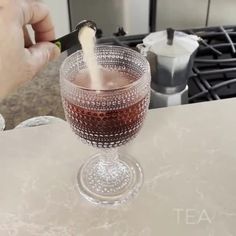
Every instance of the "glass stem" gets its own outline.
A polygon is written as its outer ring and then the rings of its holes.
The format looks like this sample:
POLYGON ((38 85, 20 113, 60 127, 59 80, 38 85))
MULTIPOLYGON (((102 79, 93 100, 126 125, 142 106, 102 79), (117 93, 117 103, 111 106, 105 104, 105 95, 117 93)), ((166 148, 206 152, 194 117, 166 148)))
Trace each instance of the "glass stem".
POLYGON ((108 163, 115 162, 118 158, 118 149, 116 148, 110 148, 106 149, 102 149, 101 151, 101 154, 103 161, 108 163))

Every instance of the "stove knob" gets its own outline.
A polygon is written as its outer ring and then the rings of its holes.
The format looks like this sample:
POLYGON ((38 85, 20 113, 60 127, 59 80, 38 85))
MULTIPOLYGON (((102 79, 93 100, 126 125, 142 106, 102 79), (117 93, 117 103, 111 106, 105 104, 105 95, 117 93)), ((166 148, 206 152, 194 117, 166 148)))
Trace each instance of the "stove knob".
POLYGON ((123 27, 119 27, 117 32, 112 35, 119 37, 117 36, 125 36, 126 34, 126 32, 125 32, 123 27))
POLYGON ((96 38, 99 38, 97 39, 102 38, 103 34, 102 30, 98 28, 96 32, 96 38))

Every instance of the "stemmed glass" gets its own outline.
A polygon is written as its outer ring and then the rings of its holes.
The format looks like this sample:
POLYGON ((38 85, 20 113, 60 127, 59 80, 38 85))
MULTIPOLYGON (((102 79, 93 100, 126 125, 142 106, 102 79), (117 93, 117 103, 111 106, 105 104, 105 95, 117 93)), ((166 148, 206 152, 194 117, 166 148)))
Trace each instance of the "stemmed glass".
POLYGON ((5 128, 5 121, 2 115, 0 113, 0 131, 3 131, 5 128))
POLYGON ((83 59, 83 52, 80 50, 66 58, 61 67, 60 72, 60 79, 62 100, 66 118, 75 134, 79 136, 82 141, 98 149, 98 153, 89 158, 87 162, 82 165, 77 176, 79 189, 82 195, 86 197, 91 202, 103 205, 116 205, 125 202, 134 196, 139 190, 142 184, 143 178, 143 172, 138 162, 128 155, 118 152, 117 148, 127 143, 136 136, 142 125, 148 108, 150 97, 150 69, 148 61, 139 53, 133 50, 123 47, 102 45, 96 47, 96 55, 98 63, 107 71, 114 71, 119 73, 120 77, 114 77, 113 79, 129 78, 132 82, 127 84, 110 89, 106 89, 97 91, 79 84, 79 79, 75 85, 74 80, 80 73, 86 69, 86 65, 83 59))

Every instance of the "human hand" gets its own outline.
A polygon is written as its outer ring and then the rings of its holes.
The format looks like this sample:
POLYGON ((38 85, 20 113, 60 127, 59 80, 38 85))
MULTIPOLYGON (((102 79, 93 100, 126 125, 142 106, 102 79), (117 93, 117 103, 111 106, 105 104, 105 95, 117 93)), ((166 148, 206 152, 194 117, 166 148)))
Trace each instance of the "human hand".
POLYGON ((6 96, 11 91, 23 83, 33 78, 49 61, 54 59, 59 56, 60 52, 59 48, 53 44, 48 42, 54 39, 55 37, 54 29, 48 8, 44 3, 38 0, 0 0, 0 99, 6 96), (31 25, 35 33, 35 38, 36 44, 33 45, 30 39, 26 26, 27 24, 31 25))

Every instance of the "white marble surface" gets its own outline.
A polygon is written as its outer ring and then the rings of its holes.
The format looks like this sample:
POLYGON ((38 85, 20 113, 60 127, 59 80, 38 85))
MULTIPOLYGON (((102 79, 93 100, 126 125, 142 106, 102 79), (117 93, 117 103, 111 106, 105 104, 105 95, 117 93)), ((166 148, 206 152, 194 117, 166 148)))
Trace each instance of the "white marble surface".
POLYGON ((149 112, 145 126, 136 140, 125 149, 139 160, 144 170, 145 176, 145 181, 141 191, 137 198, 128 204, 114 209, 98 207, 90 204, 79 195, 76 184, 76 174, 80 165, 94 150, 79 142, 70 130, 66 124, 55 125, 17 130, 0 133, 0 236, 160 236, 236 236, 236 230, 236 121, 236 99, 217 102, 213 102, 154 110, 149 112))

